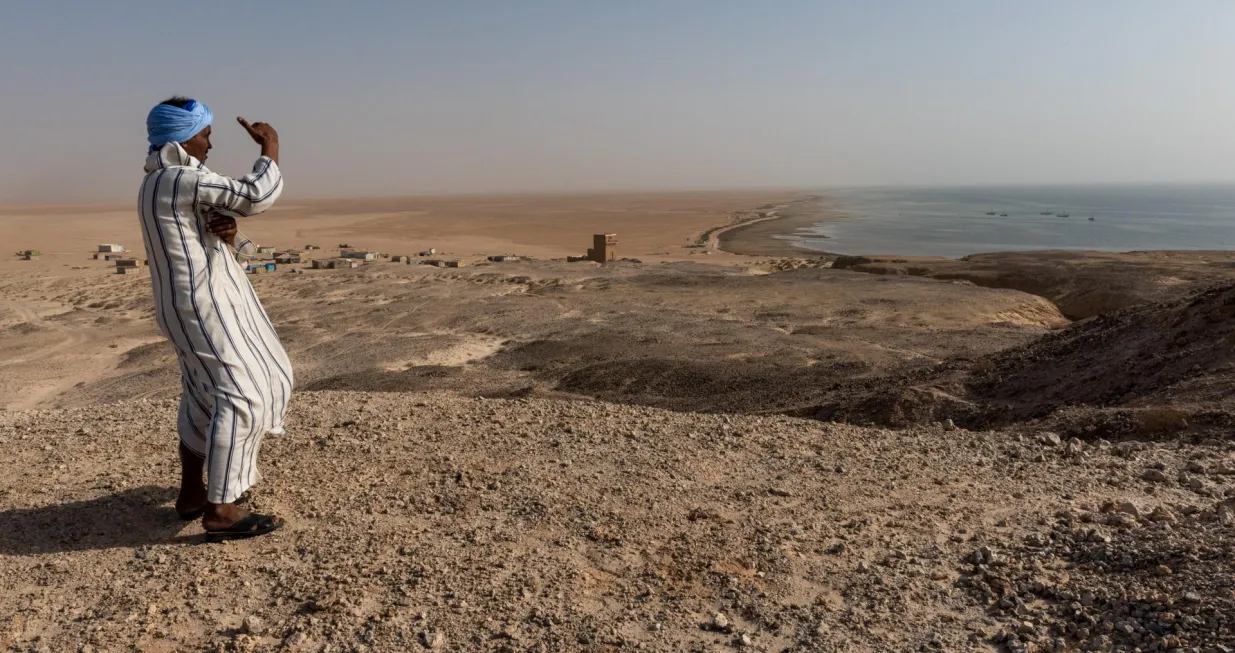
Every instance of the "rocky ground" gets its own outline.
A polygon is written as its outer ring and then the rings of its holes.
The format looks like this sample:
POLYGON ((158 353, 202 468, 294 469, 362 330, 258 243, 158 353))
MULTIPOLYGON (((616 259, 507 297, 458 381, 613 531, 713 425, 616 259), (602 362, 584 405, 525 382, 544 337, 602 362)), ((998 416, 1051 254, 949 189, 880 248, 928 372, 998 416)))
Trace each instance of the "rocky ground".
POLYGON ((774 416, 700 415, 597 402, 467 398, 447 393, 305 392, 298 398, 288 436, 270 439, 263 453, 266 481, 255 491, 254 506, 286 516, 290 526, 267 538, 220 545, 203 545, 199 525, 178 522, 171 507, 175 481, 173 400, 127 402, 88 408, 0 412, 0 574, 9 581, 0 596, 0 640, 12 651, 179 651, 183 650, 802 651, 1224 651, 1235 644, 1235 447, 1230 439, 1196 444, 1065 440, 1051 433, 1020 430, 972 431, 935 425, 885 430, 774 416))
POLYGON ((1202 292, 1169 301, 1132 307, 1079 322, 1022 345, 970 359, 956 357, 935 366, 873 379, 859 379, 843 391, 834 392, 814 415, 823 419, 896 424, 949 419, 968 427, 1003 427, 1031 423, 1081 437, 1196 438, 1229 438, 1235 418, 1235 283, 1225 282, 1202 292))

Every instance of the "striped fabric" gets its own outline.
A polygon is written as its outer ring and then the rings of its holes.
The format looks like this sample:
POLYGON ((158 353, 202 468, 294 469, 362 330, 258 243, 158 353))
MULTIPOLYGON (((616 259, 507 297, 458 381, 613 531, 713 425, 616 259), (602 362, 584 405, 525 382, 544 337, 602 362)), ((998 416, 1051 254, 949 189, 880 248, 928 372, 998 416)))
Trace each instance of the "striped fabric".
MULTIPOLYGON (((266 211, 280 195, 283 185, 279 168, 269 157, 258 158, 252 173, 236 180, 213 173, 173 142, 150 154, 139 196, 138 207, 151 274, 157 323, 178 351, 183 387, 178 424, 179 437, 186 446, 206 459, 208 500, 213 503, 230 503, 261 478, 255 465, 262 440, 267 433, 280 433, 294 382, 290 362, 237 257, 237 253, 205 227, 217 215, 247 217, 266 211)), ((238 235, 238 244, 248 240, 238 235)))

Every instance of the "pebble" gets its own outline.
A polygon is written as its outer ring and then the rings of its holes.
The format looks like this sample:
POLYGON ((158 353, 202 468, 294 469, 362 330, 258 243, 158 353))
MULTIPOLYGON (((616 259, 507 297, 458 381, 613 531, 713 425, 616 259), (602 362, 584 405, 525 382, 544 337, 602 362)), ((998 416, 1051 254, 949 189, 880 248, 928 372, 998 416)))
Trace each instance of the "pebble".
POLYGON ((445 639, 443 633, 436 631, 426 631, 421 633, 421 642, 426 648, 433 649, 439 649, 444 645, 445 639))
POLYGON ((1151 468, 1146 470, 1141 477, 1144 480, 1152 482, 1166 482, 1170 479, 1165 473, 1160 470, 1151 468))

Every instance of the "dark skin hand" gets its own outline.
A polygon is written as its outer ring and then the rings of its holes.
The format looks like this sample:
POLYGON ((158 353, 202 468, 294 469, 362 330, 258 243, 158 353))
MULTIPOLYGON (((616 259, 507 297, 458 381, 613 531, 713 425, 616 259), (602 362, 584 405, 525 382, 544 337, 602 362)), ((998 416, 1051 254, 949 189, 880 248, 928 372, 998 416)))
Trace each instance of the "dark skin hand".
POLYGON ((237 117, 238 122, 261 148, 261 155, 271 158, 275 163, 279 164, 279 141, 277 131, 267 123, 259 122, 250 124, 242 117, 237 117))
POLYGON ((220 216, 211 220, 207 225, 208 229, 214 234, 223 240, 231 247, 235 248, 235 239, 238 232, 236 219, 228 216, 220 216))

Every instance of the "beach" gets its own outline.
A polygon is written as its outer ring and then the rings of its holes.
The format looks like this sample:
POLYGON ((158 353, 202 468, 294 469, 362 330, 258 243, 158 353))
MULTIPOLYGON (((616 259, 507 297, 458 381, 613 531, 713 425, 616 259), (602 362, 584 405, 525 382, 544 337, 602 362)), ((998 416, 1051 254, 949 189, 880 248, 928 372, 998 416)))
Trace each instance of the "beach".
POLYGON ((380 257, 348 270, 291 264, 250 278, 296 369, 297 388, 285 435, 267 439, 252 507, 287 517, 288 527, 256 540, 205 547, 200 525, 175 518, 175 413, 181 386, 175 353, 154 324, 149 273, 115 274, 116 263, 92 257, 100 243, 121 243, 143 259, 136 217, 126 206, 0 208, 0 241, 41 254, 0 259, 0 571, 14 582, 0 596, 0 642, 14 650, 503 650, 989 650, 1011 632, 1034 645, 1075 644, 1082 629, 1173 605, 1186 619, 1101 634, 1108 642, 1187 646, 1235 640, 1235 599, 1214 569, 1235 564, 1228 531, 1235 520, 1235 391, 1230 373, 1235 257, 1226 252, 1016 252, 967 257, 820 257, 768 236, 835 217, 812 194, 779 191, 430 197, 297 201, 240 224, 259 244, 332 259, 342 246, 411 257, 415 265, 380 257), (617 261, 573 261, 602 233, 617 233, 617 261), (1140 562, 1110 569, 1105 550, 1140 562))

